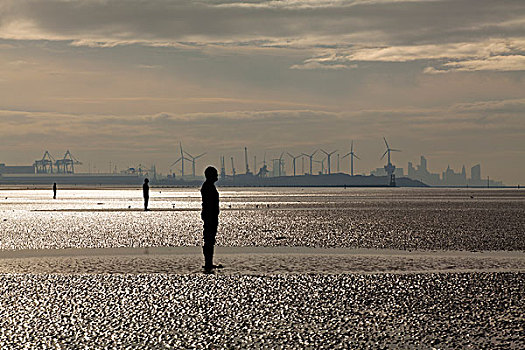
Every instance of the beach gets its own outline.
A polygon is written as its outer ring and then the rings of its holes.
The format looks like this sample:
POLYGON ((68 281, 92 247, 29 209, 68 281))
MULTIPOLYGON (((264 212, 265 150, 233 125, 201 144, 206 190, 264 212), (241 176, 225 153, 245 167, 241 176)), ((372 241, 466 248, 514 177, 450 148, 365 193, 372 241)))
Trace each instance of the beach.
POLYGON ((140 193, 127 189, 84 192, 73 190, 54 202, 45 193, 22 190, 1 192, 0 310, 1 318, 0 347, 5 348, 141 348, 158 349, 181 348, 406 348, 437 349, 468 348, 524 348, 525 303, 524 196, 513 191, 454 190, 350 190, 337 189, 245 190, 221 192, 221 222, 215 260, 225 266, 209 276, 202 273, 198 192, 190 190, 165 190, 152 200, 152 212, 140 212, 140 193))

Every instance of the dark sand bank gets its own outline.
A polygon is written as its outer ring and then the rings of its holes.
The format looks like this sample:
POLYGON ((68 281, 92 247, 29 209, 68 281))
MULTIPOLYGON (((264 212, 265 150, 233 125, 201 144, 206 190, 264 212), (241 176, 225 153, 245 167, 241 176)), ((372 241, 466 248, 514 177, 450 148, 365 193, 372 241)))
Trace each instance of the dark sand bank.
MULTIPOLYGON (((410 252, 405 251, 364 249, 284 247, 216 247, 216 260, 226 266, 219 274, 253 274, 260 275, 283 274, 304 274, 387 273, 454 272, 474 271, 495 272, 500 271, 525 271, 525 252, 462 252, 458 251, 410 252)), ((202 255, 200 247, 153 247, 149 248, 65 249, 0 251, 0 273, 55 273, 72 274, 95 273, 103 274, 112 273, 129 273, 133 274, 150 273, 184 274, 201 273, 202 255)))

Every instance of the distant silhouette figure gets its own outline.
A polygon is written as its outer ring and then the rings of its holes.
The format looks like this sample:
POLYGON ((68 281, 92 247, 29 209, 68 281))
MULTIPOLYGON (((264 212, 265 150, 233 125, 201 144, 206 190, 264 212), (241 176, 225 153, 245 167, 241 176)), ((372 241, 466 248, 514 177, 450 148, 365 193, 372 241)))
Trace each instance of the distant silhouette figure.
POLYGON ((206 168, 205 173, 206 180, 201 187, 202 203, 202 208, 201 217, 204 223, 203 240, 204 240, 203 251, 205 262, 204 268, 207 273, 211 272, 213 268, 219 268, 223 265, 214 265, 213 262, 214 247, 216 240, 216 235, 218 226, 219 206, 219 194, 214 184, 218 179, 218 170, 211 166, 206 168))
POLYGON ((149 197, 149 187, 148 182, 149 184, 149 179, 147 178, 144 179, 143 189, 144 207, 144 211, 149 211, 148 207, 149 197))
POLYGON ((57 188, 56 181, 53 185, 53 199, 56 199, 57 188))

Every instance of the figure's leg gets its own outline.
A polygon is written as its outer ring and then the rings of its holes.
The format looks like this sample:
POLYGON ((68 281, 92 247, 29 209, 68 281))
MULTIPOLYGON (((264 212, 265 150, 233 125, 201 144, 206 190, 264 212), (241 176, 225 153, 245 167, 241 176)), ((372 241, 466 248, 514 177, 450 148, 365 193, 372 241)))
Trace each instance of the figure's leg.
POLYGON ((203 253, 205 261, 205 269, 211 269, 214 267, 213 262, 214 247, 215 243, 215 238, 217 230, 217 223, 213 220, 206 220, 204 223, 204 240, 203 253))

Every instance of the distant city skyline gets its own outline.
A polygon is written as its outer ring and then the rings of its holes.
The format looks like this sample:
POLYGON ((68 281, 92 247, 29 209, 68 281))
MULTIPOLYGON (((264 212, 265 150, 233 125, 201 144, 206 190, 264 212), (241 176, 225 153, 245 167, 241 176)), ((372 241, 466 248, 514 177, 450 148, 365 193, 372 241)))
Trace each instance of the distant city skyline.
MULTIPOLYGON (((394 158, 392 163, 396 166, 395 173, 396 177, 407 177, 418 180, 430 185, 447 185, 458 186, 467 185, 478 186, 487 184, 487 177, 491 178, 489 183, 494 186, 506 185, 513 186, 521 183, 506 183, 496 176, 482 173, 480 163, 472 163, 467 174, 467 161, 456 168, 448 163, 446 167, 440 170, 433 166, 429 170, 427 156, 420 155, 418 164, 408 160, 405 167, 400 163, 396 163, 394 158), (461 172, 456 172, 459 168, 461 172)), ((53 159, 52 164, 62 164, 63 170, 68 169, 62 158, 71 159, 71 168, 75 167, 78 173, 118 173, 133 169, 137 170, 152 171, 165 176, 175 173, 177 177, 182 175, 180 152, 175 162, 164 171, 165 166, 154 163, 140 162, 133 162, 129 164, 122 164, 110 161, 105 165, 99 162, 81 162, 68 149, 63 156, 56 156, 45 150, 44 157, 53 159)), ((272 153, 257 151, 263 155, 259 157, 242 148, 248 155, 248 165, 251 173, 256 174, 265 163, 268 167, 269 176, 292 176, 294 173, 292 153, 284 151, 274 157, 272 153), (281 170, 278 169, 281 162, 281 170)), ((185 169, 185 176, 192 176, 194 170, 196 177, 202 177, 204 169, 211 164, 220 170, 222 165, 220 159, 215 162, 207 161, 204 157, 209 153, 203 152, 193 160, 185 156, 184 165, 185 169)), ((332 155, 332 166, 331 173, 343 173, 350 174, 351 168, 348 159, 342 159, 342 153, 335 149, 332 155)), ((236 174, 242 174, 246 173, 245 153, 233 153, 227 154, 221 154, 218 158, 233 159, 236 174)), ((313 157, 313 174, 328 173, 327 157, 318 150, 313 157)), ((297 153, 296 160, 296 175, 310 174, 310 165, 307 153, 297 153)), ((356 164, 354 164, 354 175, 366 175, 387 176, 384 167, 387 161, 379 158, 384 164, 374 168, 356 170, 356 164)), ((2 171, 2 166, 10 166, 17 165, 20 171, 28 172, 31 165, 37 168, 44 158, 39 158, 30 164, 13 163, 8 165, 0 159, 0 175, 2 171)), ((232 163, 224 161, 227 176, 232 174, 232 163)), ((40 170, 34 169, 38 171, 49 172, 45 169, 40 170)), ((57 167, 54 167, 54 172, 58 171, 57 167)))
MULTIPOLYGON (((404 168, 424 153, 435 170, 482 164, 483 174, 510 184, 525 183, 525 4, 522 0, 442 0, 424 1, 400 0, 208 1, 76 0, 2 0, 0 10, 0 162, 8 164, 30 164, 46 150, 59 157, 69 148, 84 164, 106 170, 110 162, 121 167, 154 163, 163 174, 177 158, 178 144, 181 140, 192 154, 209 153, 198 161, 196 173, 208 164, 220 165, 220 155, 233 156, 242 170, 244 146, 259 159, 278 157, 282 152, 307 153, 319 148, 348 153, 352 139, 359 158, 354 165, 357 174, 384 166, 379 159, 384 151, 382 137, 404 152, 393 155, 393 163, 404 168)), ((348 156, 341 169, 349 168, 348 156)))

